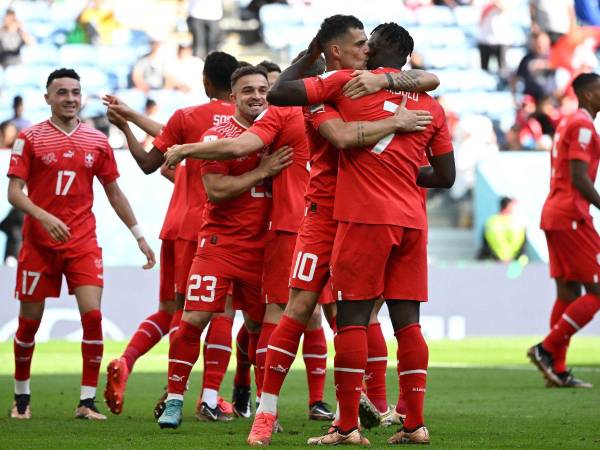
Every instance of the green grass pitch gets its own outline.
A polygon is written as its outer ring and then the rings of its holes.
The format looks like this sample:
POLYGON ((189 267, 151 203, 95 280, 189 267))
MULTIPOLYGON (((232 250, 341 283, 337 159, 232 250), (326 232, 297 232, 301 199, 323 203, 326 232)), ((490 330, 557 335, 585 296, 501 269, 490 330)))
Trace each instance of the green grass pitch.
MULTIPOLYGON (((594 383, 595 389, 572 390, 544 388, 541 376, 527 362, 524 355, 527 347, 536 342, 535 338, 488 338, 459 341, 430 341, 430 366, 426 404, 426 419, 435 448, 600 448, 600 338, 575 338, 568 360, 578 376, 594 383)), ((0 419, 0 449, 58 448, 115 449, 124 448, 205 449, 244 448, 250 421, 238 419, 230 423, 199 423, 194 419, 193 410, 200 383, 200 371, 196 369, 191 379, 191 388, 186 397, 184 422, 178 430, 160 430, 152 417, 152 408, 165 383, 166 346, 163 342, 149 354, 139 360, 129 382, 124 411, 121 416, 110 416, 105 423, 77 421, 73 417, 78 394, 80 364, 79 343, 52 342, 37 345, 33 362, 32 403, 33 420, 12 422, 4 413, 0 419)), ((272 448, 305 447, 307 437, 320 434, 323 423, 308 421, 306 383, 302 362, 297 358, 295 368, 289 375, 280 398, 280 420, 286 432, 274 436, 272 448)), ((0 404, 8 412, 12 397, 12 344, 4 343, 0 348, 0 404)), ((365 432, 374 448, 388 447, 385 441, 394 429, 374 429, 365 432)), ((397 378, 391 365, 388 371, 389 402, 394 402, 397 395, 397 378)), ((105 351, 105 364, 123 349, 124 343, 108 342, 105 351)), ((326 400, 333 405, 332 371, 328 370, 326 400)), ((224 380, 222 392, 227 399, 231 394, 232 372, 224 380)), ((390 342, 390 361, 394 360, 395 346, 390 342)), ((103 371, 99 391, 100 397, 104 384, 103 371)))

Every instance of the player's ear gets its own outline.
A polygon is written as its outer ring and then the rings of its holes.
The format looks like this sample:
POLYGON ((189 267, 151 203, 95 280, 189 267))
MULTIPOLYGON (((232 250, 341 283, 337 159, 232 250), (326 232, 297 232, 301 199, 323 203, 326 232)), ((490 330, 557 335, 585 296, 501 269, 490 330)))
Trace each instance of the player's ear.
POLYGON ((236 103, 236 95, 232 92, 230 95, 231 104, 232 103, 236 103))
POLYGON ((331 44, 329 47, 329 51, 332 56, 336 59, 341 59, 341 46, 340 46, 336 44, 331 44))
POLYGON ((49 98, 49 94, 47 91, 44 95, 44 98, 47 104, 50 105, 49 98))

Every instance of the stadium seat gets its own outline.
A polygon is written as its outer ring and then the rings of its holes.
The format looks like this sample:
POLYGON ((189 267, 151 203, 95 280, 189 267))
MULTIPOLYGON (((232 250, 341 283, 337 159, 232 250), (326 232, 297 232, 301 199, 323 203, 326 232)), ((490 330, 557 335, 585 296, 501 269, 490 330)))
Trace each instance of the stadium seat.
POLYGON ((50 22, 44 22, 37 21, 33 22, 27 22, 27 29, 32 36, 34 36, 37 42, 46 42, 52 35, 57 29, 56 25, 50 22))
POLYGON ((461 6, 453 9, 454 14, 457 25, 461 27, 469 27, 478 26, 481 14, 481 9, 473 6, 461 6))
POLYGON ((478 59, 478 53, 476 50, 465 48, 461 51, 457 52, 450 49, 426 48, 419 48, 419 52, 423 55, 425 66, 429 68, 439 69, 452 68, 474 68, 478 59))
POLYGON ((83 66, 76 69, 81 78, 82 90, 89 95, 98 94, 102 94, 110 92, 117 86, 111 85, 109 76, 101 69, 94 67, 87 67, 83 66))
POLYGON ((59 54, 56 46, 49 44, 40 44, 36 45, 26 45, 21 50, 22 63, 25 65, 55 65, 59 58, 59 54))
POLYGON ((421 25, 426 25, 433 26, 431 25, 444 26, 451 26, 456 24, 456 20, 452 9, 445 6, 429 6, 425 7, 421 7, 416 10, 417 23, 421 25))
POLYGON ((104 69, 111 69, 116 67, 114 66, 126 66, 130 67, 134 65, 140 55, 138 48, 130 46, 107 46, 103 45, 96 47, 97 51, 97 56, 96 65, 104 69))
POLYGON ((36 21, 41 22, 48 22, 50 18, 50 9, 47 2, 37 1, 15 1, 11 2, 11 6, 15 11, 19 19, 26 24, 36 21))
POLYGON ((84 108, 82 110, 81 115, 86 118, 102 116, 106 114, 106 106, 103 104, 101 99, 97 97, 89 97, 86 101, 84 108))
POLYGON ((498 83, 498 79, 489 73, 479 69, 466 70, 450 69, 438 70, 434 72, 440 78, 440 86, 437 91, 441 93, 445 93, 459 91, 493 91, 497 89, 498 83))
POLYGON ((416 46, 424 46, 438 48, 450 48, 455 51, 459 48, 467 45, 467 40, 462 30, 458 27, 410 27, 409 32, 413 38, 416 46))
POLYGON ((23 65, 16 66, 10 66, 5 69, 4 76, 4 86, 7 86, 11 88, 44 87, 49 73, 54 70, 54 66, 37 65, 33 66, 27 66, 26 70, 23 65))
POLYGON ((66 67, 78 67, 86 65, 91 66, 96 66, 98 59, 96 48, 95 46, 84 44, 67 44, 60 47, 59 54, 60 64, 66 67))
POLYGON ((146 100, 146 95, 142 91, 135 89, 120 89, 115 91, 115 95, 121 99, 132 108, 138 111, 143 111, 146 100))

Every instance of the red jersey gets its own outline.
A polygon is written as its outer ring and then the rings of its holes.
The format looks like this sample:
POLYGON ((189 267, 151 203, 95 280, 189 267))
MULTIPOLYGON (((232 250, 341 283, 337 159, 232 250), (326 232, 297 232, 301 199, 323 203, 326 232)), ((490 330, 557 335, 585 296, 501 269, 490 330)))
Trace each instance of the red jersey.
POLYGON ((273 178, 273 202, 269 229, 297 233, 304 213, 304 196, 309 177, 309 166, 310 156, 302 107, 281 107, 271 106, 260 115, 248 130, 258 136, 266 146, 270 146, 271 152, 287 145, 294 149, 293 164, 286 168, 273 178))
POLYGON ((551 172, 550 191, 543 207, 541 219, 541 229, 548 230, 573 229, 577 227, 576 222, 585 221, 592 224, 592 218, 589 211, 590 204, 572 183, 570 167, 570 160, 580 160, 588 163, 588 175, 592 180, 596 178, 600 156, 600 138, 594 127, 593 119, 588 111, 580 108, 576 113, 563 119, 560 123, 555 133, 553 147, 551 153, 551 172))
POLYGON ((33 203, 62 220, 70 229, 71 237, 66 243, 55 242, 40 222, 26 215, 23 232, 25 239, 38 245, 59 250, 81 247, 96 241, 95 226, 95 218, 92 212, 93 196, 93 177, 97 177, 103 185, 111 183, 119 177, 113 152, 106 137, 98 131, 81 123, 69 134, 60 129, 48 119, 20 132, 13 146, 8 175, 23 179, 27 183, 28 195, 33 203))
POLYGON ((304 108, 306 130, 310 146, 311 159, 310 162, 311 166, 309 182, 305 197, 307 201, 316 203, 333 209, 338 168, 339 155, 337 149, 326 139, 320 134, 318 130, 321 125, 329 120, 336 119, 341 119, 341 116, 335 108, 328 104, 318 104, 309 106, 304 108))
MULTIPOLYGON (((203 220, 204 208, 207 198, 201 178, 201 164, 198 160, 189 159, 182 162, 176 169, 174 189, 161 233, 161 239, 181 239, 195 241, 203 220)), ((179 109, 173 115, 154 141, 154 146, 163 153, 172 145, 198 142, 205 131, 228 120, 235 113, 235 104, 213 99, 207 104, 179 109)))
MULTIPOLYGON (((267 228, 271 206, 271 194, 265 185, 258 185, 236 197, 218 203, 206 202, 206 208, 205 219, 200 232, 202 236, 215 235, 227 241, 242 244, 241 248, 262 247, 267 228)), ((265 149, 236 159, 219 161, 202 161, 202 175, 211 174, 220 174, 230 176, 239 176, 258 167, 263 154, 265 149)), ((202 138, 203 142, 226 138, 236 138, 247 129, 233 117, 225 123, 210 129, 205 132, 202 138)))
MULTIPOLYGON (((353 101, 342 94, 342 86, 352 78, 352 69, 325 73, 319 77, 304 79, 309 103, 314 104, 330 101, 335 104, 345 121, 376 120, 388 117, 394 113, 400 103, 405 101, 408 109, 429 110, 433 117, 433 122, 422 132, 388 135, 376 144, 367 148, 351 149, 340 152, 340 160, 334 207, 334 219, 342 221, 369 224, 386 224, 418 229, 426 229, 426 218, 421 190, 415 183, 426 151, 433 155, 440 155, 453 150, 443 108, 428 94, 422 93, 383 91, 353 101)), ((373 73, 397 72, 397 69, 379 68, 373 73)))

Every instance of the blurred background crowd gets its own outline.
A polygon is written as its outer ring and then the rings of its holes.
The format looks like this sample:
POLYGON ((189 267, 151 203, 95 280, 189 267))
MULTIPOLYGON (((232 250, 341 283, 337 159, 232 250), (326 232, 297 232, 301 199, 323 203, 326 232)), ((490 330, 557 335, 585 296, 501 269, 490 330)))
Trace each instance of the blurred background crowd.
MULTIPOLYGON (((354 14, 364 22, 367 32, 383 21, 396 21, 408 29, 416 42, 410 65, 437 73, 442 84, 435 94, 445 108, 455 144, 458 178, 451 192, 429 192, 430 224, 469 229, 473 224, 473 194, 478 163, 504 151, 549 151, 558 121, 577 107, 569 84, 577 74, 598 68, 597 50, 600 44, 600 1, 596 0, 237 0, 126 0, 78 0, 30 1, 0 1, 2 24, 0 28, 0 147, 10 148, 18 130, 49 116, 43 97, 46 76, 56 66, 74 67, 81 75, 85 99, 82 118, 107 134, 116 150, 125 146, 121 135, 107 123, 101 95, 113 92, 130 105, 164 123, 176 108, 207 101, 202 86, 203 57, 217 49, 229 52, 252 64, 267 59, 286 67, 291 59, 308 44, 323 18, 335 13, 354 14)), ((139 139, 151 147, 151 140, 139 130, 139 139)))

